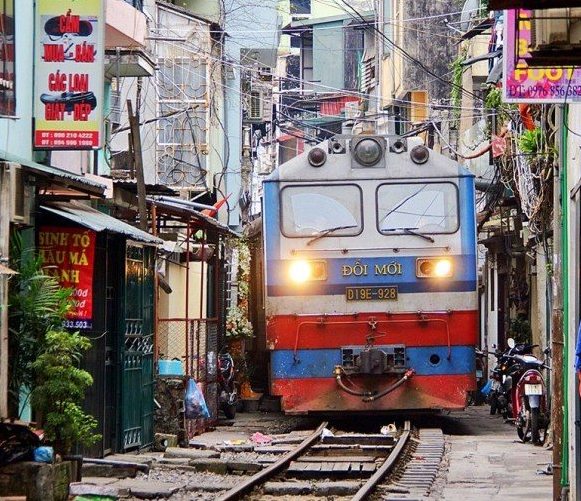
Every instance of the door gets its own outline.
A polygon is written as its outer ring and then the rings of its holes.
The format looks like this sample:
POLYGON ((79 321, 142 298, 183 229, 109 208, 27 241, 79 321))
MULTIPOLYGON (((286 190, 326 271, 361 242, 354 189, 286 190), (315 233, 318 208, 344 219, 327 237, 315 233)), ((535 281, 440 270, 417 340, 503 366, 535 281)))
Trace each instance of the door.
POLYGON ((122 450, 126 450, 145 447, 153 442, 153 306, 153 262, 154 258, 153 249, 135 244, 128 243, 126 248, 125 265, 124 310, 125 314, 122 323, 123 330, 121 393, 122 404, 121 408, 122 450))

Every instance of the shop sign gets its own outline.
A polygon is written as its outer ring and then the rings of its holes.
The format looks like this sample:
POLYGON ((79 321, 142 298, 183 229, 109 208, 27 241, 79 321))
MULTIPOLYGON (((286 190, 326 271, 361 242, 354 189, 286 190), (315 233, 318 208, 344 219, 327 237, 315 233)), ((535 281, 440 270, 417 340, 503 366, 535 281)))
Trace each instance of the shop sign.
POLYGON ((16 112, 15 64, 15 47, 14 43, 15 35, 14 10, 14 0, 0 0, 0 116, 14 116, 16 112))
POLYGON ((561 66, 547 67, 529 67, 526 60, 531 58, 529 51, 531 40, 533 10, 524 9, 504 11, 505 28, 504 32, 503 83, 504 101, 515 103, 560 103, 581 101, 581 69, 561 66))
POLYGON ((103 0, 36 0, 35 73, 34 111, 35 116, 34 147, 40 149, 90 149, 100 147, 102 132, 104 69, 103 63, 104 43, 103 0))
POLYGON ((72 297, 74 304, 74 309, 69 314, 64 327, 76 329, 91 329, 93 320, 93 278, 96 232, 79 228, 73 228, 49 226, 41 226, 39 234, 39 254, 41 258, 44 271, 57 279, 62 287, 72 289, 72 297))

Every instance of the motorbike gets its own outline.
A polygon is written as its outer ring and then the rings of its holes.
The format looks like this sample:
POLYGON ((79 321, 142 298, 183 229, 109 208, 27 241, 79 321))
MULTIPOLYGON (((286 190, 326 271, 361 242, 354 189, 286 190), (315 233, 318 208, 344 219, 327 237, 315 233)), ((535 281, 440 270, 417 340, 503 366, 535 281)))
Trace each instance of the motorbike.
POLYGON ((504 352, 498 351, 485 353, 494 355, 497 359, 496 365, 492 370, 490 374, 490 386, 487 398, 490 408, 490 415, 498 413, 502 415, 503 419, 511 419, 514 417, 513 410, 513 380, 515 367, 513 367, 515 363, 514 356, 532 355, 532 350, 539 345, 521 344, 516 344, 512 338, 507 339, 508 348, 504 352))
POLYGON ((536 445, 544 443, 546 432, 549 422, 549 415, 545 382, 542 373, 543 369, 551 370, 549 366, 532 354, 532 349, 539 345, 516 344, 513 338, 508 338, 507 343, 509 348, 504 352, 495 352, 498 362, 491 375, 491 388, 488 397, 491 408, 491 414, 498 412, 502 414, 503 418, 509 419, 515 423, 520 440, 524 442, 530 441, 536 445))
POLYGON ((536 445, 543 444, 545 439, 550 417, 547 400, 546 386, 542 373, 543 368, 550 371, 550 367, 536 357, 530 354, 518 355, 512 355, 514 362, 510 371, 513 383, 512 394, 512 412, 519 438, 524 442, 530 441, 536 445))
POLYGON ((223 352, 218 355, 218 373, 219 395, 219 401, 220 407, 227 419, 234 419, 236 414, 236 409, 238 400, 238 396, 235 381, 235 370, 234 361, 229 352, 223 352))

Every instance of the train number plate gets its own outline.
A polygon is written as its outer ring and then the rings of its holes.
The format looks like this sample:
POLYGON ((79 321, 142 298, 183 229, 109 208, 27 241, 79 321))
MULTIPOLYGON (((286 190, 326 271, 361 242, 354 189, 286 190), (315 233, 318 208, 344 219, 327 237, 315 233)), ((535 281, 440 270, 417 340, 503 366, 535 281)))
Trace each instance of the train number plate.
POLYGON ((542 384, 525 384, 525 394, 528 395, 542 395, 542 384))
POLYGON ((372 286, 370 287, 347 287, 345 291, 347 301, 383 300, 398 300, 398 290, 397 286, 372 286))

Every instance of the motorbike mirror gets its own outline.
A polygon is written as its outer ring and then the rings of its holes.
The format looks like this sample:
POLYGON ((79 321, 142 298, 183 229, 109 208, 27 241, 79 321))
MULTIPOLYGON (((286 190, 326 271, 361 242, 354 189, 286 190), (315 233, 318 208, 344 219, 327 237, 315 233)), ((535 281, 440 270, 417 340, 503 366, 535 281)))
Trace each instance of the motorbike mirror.
POLYGON ((514 348, 516 344, 514 339, 512 338, 508 338, 507 341, 507 345, 512 349, 514 348))

